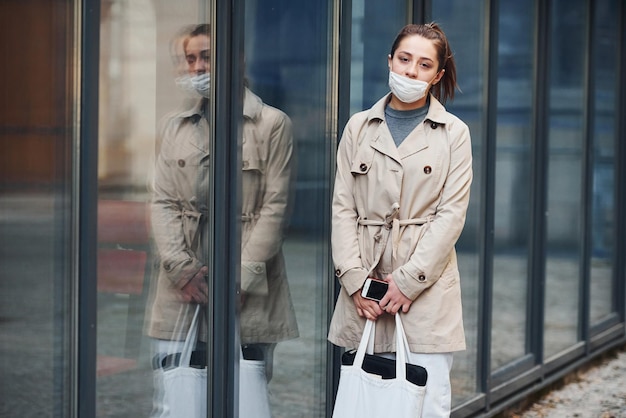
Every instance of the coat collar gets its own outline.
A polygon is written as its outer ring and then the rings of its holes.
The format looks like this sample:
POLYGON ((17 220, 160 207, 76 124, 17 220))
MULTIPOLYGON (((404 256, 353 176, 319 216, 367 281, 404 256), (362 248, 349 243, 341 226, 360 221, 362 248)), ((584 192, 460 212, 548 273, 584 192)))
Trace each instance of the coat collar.
MULTIPOLYGON (((430 104, 428 112, 425 118, 425 121, 429 120, 438 124, 445 124, 448 120, 447 112, 444 106, 431 94, 430 97, 430 104)), ((385 120, 385 108, 391 98, 391 93, 388 93, 373 105, 368 112, 368 121, 378 120, 385 120)))
MULTIPOLYGON (((407 157, 423 149, 428 147, 428 143, 424 135, 409 135, 398 148, 396 146, 386 125, 382 123, 385 119, 385 108, 391 98, 391 92, 374 104, 367 114, 368 122, 378 122, 378 127, 375 135, 370 142, 371 146, 378 151, 392 158, 401 163, 402 159, 407 157)), ((424 122, 429 121, 438 125, 445 125, 448 119, 448 115, 444 107, 434 96, 430 95, 430 106, 424 122)), ((425 130, 423 123, 416 128, 419 132, 425 130)))
MULTIPOLYGON (((260 116, 264 104, 260 98, 247 88, 244 88, 243 116, 248 119, 255 120, 260 116)), ((208 104, 208 100, 203 98, 195 100, 190 108, 181 112, 177 116, 180 118, 191 118, 195 121, 203 116, 205 108, 208 104)))

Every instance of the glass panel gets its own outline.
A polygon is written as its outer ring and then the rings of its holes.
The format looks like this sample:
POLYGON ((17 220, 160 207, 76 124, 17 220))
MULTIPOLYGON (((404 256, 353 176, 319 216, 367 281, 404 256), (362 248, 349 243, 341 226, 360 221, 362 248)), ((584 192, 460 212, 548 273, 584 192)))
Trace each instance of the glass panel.
POLYGON ((329 2, 325 0, 246 0, 245 5, 245 57, 248 88, 244 101, 242 164, 243 217, 242 222, 242 287, 241 334, 244 351, 259 351, 266 361, 271 410, 274 417, 325 417, 327 305, 330 289, 328 246, 329 170, 334 140, 328 130, 334 98, 328 96, 330 77, 334 76, 329 47, 333 42, 329 2), (251 288, 249 270, 257 263, 264 267, 269 290, 266 296, 251 288), (262 118, 250 120, 251 102, 256 95, 263 103, 262 118))
POLYGON ((350 114, 368 108, 389 91, 388 86, 388 70, 386 58, 390 51, 390 43, 395 37, 399 29, 407 23, 407 1, 401 0, 383 2, 374 0, 352 0, 352 7, 351 50, 350 71, 350 114))
POLYGON ((595 94, 593 145, 594 152, 593 157, 592 228, 591 297, 590 305, 592 325, 616 309, 613 302, 613 257, 615 246, 614 238, 615 218, 615 162, 614 158, 616 146, 616 91, 615 87, 618 83, 618 64, 616 51, 618 47, 619 32, 618 27, 618 16, 614 11, 618 9, 617 0, 601 0, 593 3, 596 10, 595 16, 594 57, 593 62, 603 62, 593 67, 597 74, 594 78, 595 94))
POLYGON ((452 375, 453 405, 457 405, 477 392, 478 335, 479 267, 480 208, 482 161, 483 136, 484 128, 482 121, 486 105, 483 98, 484 68, 484 33, 485 27, 483 2, 467 2, 458 0, 433 1, 433 20, 441 24, 448 37, 457 64, 457 82, 462 92, 458 92, 454 100, 446 105, 447 109, 465 122, 469 127, 472 139, 473 157, 473 180, 465 228, 456 246, 461 280, 463 303, 463 316, 466 336, 467 350, 455 354, 452 375))
MULTIPOLYGON (((98 242, 97 417, 136 416, 157 416, 162 399, 161 365, 167 367, 168 354, 179 353, 197 302, 206 300, 207 284, 202 265, 208 263, 208 228, 210 216, 208 209, 209 130, 204 113, 200 109, 201 98, 190 86, 189 71, 192 66, 210 71, 209 35, 195 36, 193 47, 189 30, 195 23, 205 21, 205 2, 190 0, 176 2, 141 0, 112 0, 102 2, 100 46, 98 201, 98 242), (187 65, 185 52, 191 57, 187 65)), ((195 351, 206 350, 206 322, 201 309, 201 330, 195 351)), ((194 355, 192 365, 201 365, 205 362, 194 355)))
POLYGON ((0 31, 5 62, 0 68, 0 237, 0 377, 0 417, 67 417, 70 413, 71 399, 70 377, 71 365, 71 284, 73 261, 71 246, 73 229, 71 212, 73 128, 74 124, 72 110, 77 104, 73 102, 74 35, 73 2, 51 2, 47 1, 17 2, 0 2, 0 31))
POLYGON ((491 350, 491 369, 495 370, 525 354, 527 302, 529 239, 531 177, 531 134, 531 122, 533 53, 533 32, 527 29, 533 27, 534 2, 521 2, 513 0, 507 0, 500 3, 498 59, 498 99, 495 190, 493 293, 492 341, 491 350))
POLYGON ((545 321, 545 354, 547 358, 578 341, 581 233, 580 211, 582 195, 581 183, 582 179, 583 121, 584 99, 583 95, 585 59, 585 46, 586 2, 582 0, 560 1, 554 2, 552 14, 552 52, 551 56, 549 133, 547 203, 547 239, 545 321))

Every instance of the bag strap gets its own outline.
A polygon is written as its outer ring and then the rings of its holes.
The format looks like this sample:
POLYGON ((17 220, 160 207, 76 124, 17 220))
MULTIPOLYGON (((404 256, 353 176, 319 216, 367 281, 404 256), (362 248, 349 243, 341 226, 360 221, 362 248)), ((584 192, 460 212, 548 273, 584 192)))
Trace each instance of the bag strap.
POLYGON ((395 315, 396 331, 396 378, 401 378, 402 380, 406 380, 406 367, 409 350, 408 342, 406 336, 399 313, 395 315))
POLYGON ((196 345, 198 332, 199 314, 201 306, 197 304, 195 312, 185 340, 181 354, 180 363, 180 367, 189 367, 191 355, 196 345))
MULTIPOLYGON (((408 362, 408 354, 410 351, 400 315, 401 314, 395 314, 396 332, 396 378, 399 379, 406 380, 406 365, 408 362)), ((357 350, 353 364, 354 367, 362 368, 362 367, 366 353, 373 354, 373 346, 375 334, 375 322, 367 319, 359 346, 357 350)))
POLYGON ((371 338, 373 347, 373 341, 374 327, 375 323, 367 318, 361 341, 357 350, 353 364, 355 367, 362 368, 363 363, 368 346, 371 338))

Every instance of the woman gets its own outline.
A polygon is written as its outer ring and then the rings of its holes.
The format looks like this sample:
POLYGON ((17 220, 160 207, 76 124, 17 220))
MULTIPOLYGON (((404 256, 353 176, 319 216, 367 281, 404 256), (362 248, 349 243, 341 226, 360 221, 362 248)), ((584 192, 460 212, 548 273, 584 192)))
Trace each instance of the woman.
MULTIPOLYGON (((151 290, 153 299, 148 308, 147 334, 153 338, 156 368, 163 366, 163 359, 181 349, 196 305, 208 303, 208 256, 210 233, 210 149, 209 106, 210 88, 210 28, 202 23, 179 37, 188 75, 177 78, 177 84, 187 91, 195 90, 197 94, 189 109, 174 112, 166 117, 160 130, 160 143, 154 178, 151 211, 152 228, 159 260, 158 274, 151 290), (180 318, 185 318, 182 326, 178 323, 180 318)), ((274 346, 279 342, 298 337, 298 329, 288 284, 282 246, 289 207, 294 157, 291 119, 284 113, 266 104, 249 89, 244 88, 242 134, 241 211, 241 284, 240 335, 244 359, 266 361, 266 380, 271 379, 274 346)), ((203 320, 196 352, 206 351, 206 325, 203 320)), ((199 354, 197 366, 206 366, 206 360, 199 354)), ((155 416, 162 411, 157 399, 155 403, 155 416)))
POLYGON ((338 150, 336 176, 333 200, 332 247, 333 259, 341 289, 330 327, 329 340, 334 344, 351 349, 358 346, 366 319, 376 321, 374 353, 394 353, 394 315, 401 312, 410 350, 409 362, 426 367, 429 374, 422 417, 449 417, 451 406, 450 373, 453 352, 465 349, 459 276, 454 246, 464 226, 472 178, 471 135, 465 123, 445 110, 441 103, 453 98, 456 86, 456 67, 447 38, 439 26, 433 23, 424 25, 406 25, 397 36, 388 57, 390 94, 382 98, 368 110, 354 114, 346 125, 338 150), (389 285, 386 294, 379 302, 363 298, 360 291, 368 277, 384 280, 389 285))

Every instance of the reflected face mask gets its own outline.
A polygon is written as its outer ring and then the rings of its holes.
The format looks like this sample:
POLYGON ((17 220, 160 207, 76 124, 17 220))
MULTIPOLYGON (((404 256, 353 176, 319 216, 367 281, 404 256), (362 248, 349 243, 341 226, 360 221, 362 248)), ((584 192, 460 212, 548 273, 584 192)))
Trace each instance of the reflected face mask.
POLYGON ((195 95, 196 91, 194 86, 191 82, 191 76, 187 74, 184 75, 176 78, 174 79, 175 83, 178 88, 187 95, 195 95))
POLYGON ((194 88, 197 93, 204 97, 208 98, 210 93, 210 73, 206 73, 197 75, 190 77, 190 81, 194 88))

